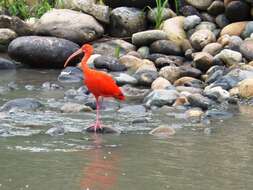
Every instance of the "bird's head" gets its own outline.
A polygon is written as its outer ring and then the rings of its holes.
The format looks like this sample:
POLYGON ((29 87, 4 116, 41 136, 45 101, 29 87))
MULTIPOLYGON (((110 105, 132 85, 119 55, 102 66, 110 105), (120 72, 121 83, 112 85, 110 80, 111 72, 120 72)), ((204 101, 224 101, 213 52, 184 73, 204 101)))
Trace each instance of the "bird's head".
POLYGON ((76 56, 82 53, 83 53, 87 56, 89 56, 93 53, 94 49, 93 49, 92 45, 88 44, 84 44, 82 47, 75 52, 69 56, 69 57, 66 61, 64 65, 64 67, 66 67, 70 60, 74 58, 76 56))

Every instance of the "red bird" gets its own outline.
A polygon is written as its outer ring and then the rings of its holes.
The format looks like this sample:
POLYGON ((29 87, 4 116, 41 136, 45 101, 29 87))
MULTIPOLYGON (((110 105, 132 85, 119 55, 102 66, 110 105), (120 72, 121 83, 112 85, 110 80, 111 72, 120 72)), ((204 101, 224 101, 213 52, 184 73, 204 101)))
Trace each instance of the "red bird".
POLYGON ((96 116, 96 123, 91 127, 94 128, 95 133, 97 129, 102 129, 101 122, 100 124, 99 117, 99 97, 113 97, 119 100, 125 100, 125 97, 120 89, 116 84, 112 77, 104 72, 93 70, 95 69, 90 69, 87 64, 88 59, 89 59, 93 52, 93 48, 92 45, 88 44, 84 44, 83 46, 69 57, 65 63, 64 67, 66 67, 69 61, 74 57, 83 52, 84 56, 81 61, 81 65, 84 77, 84 83, 87 87, 90 92, 95 96, 96 102, 96 107, 97 111, 96 116))

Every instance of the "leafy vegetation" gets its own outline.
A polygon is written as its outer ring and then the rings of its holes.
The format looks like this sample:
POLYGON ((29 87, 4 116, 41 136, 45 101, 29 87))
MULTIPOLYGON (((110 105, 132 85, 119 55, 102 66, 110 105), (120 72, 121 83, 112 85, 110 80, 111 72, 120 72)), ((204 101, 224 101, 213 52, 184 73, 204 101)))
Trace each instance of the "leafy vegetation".
POLYGON ((56 6, 62 6, 63 4, 63 0, 40 0, 37 4, 32 7, 29 7, 25 0, 0 0, 0 7, 1 7, 11 15, 13 16, 17 16, 23 19, 26 19, 30 17, 35 17, 39 18, 40 17, 46 12, 50 10, 56 6))
POLYGON ((114 53, 115 57, 118 58, 120 57, 120 54, 121 48, 118 44, 115 48, 114 53))

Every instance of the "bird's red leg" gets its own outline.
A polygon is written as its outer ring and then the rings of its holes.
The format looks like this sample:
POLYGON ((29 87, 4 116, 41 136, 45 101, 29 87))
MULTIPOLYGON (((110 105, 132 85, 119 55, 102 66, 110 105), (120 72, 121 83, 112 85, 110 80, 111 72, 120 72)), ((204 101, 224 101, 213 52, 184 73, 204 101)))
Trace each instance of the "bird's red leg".
POLYGON ((95 125, 96 127, 101 129, 102 128, 100 122, 99 117, 100 119, 99 114, 100 107, 99 104, 99 99, 100 98, 96 97, 96 110, 97 108, 96 113, 96 124, 95 125))

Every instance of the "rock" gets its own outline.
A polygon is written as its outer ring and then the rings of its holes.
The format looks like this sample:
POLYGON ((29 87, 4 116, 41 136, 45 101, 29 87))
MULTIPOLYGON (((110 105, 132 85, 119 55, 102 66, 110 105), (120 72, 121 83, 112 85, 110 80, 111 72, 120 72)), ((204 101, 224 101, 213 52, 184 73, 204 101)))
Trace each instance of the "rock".
POLYGON ((153 129, 148 133, 151 135, 161 138, 168 138, 172 136, 176 133, 174 128, 167 126, 160 126, 158 127, 153 129))
MULTIPOLYGON (((161 54, 160 55, 164 55, 157 58, 156 57, 155 59, 155 54, 151 54, 150 58, 149 56, 148 58, 152 60, 153 59, 154 58, 155 64, 157 68, 161 68, 165 66, 172 66, 177 65, 179 66, 183 64, 184 58, 179 56, 168 56, 161 54), (154 56, 153 58, 151 57, 153 55, 154 56)), ((160 54, 156 54, 158 55, 160 54)))
POLYGON ((193 29, 196 25, 200 24, 201 20, 202 19, 198 16, 196 15, 193 15, 186 17, 184 23, 184 29, 187 30, 193 29))
POLYGON ((221 28, 223 28, 228 25, 229 25, 230 22, 229 21, 226 17, 225 14, 222 14, 218 15, 215 19, 216 24, 221 28))
POLYGON ((234 35, 236 36, 240 36, 243 31, 244 31, 247 24, 247 21, 243 21, 241 22, 237 22, 230 24, 223 28, 220 34, 220 36, 222 36, 227 34, 231 36, 234 35))
POLYGON ((253 59, 253 39, 249 39, 251 40, 247 40, 243 41, 243 42, 240 47, 240 51, 243 55, 245 57, 250 61, 253 59))
POLYGON ((214 1, 213 1, 211 5, 208 7, 207 12, 212 15, 216 16, 223 13, 225 9, 224 3, 222 1, 216 0, 214 1))
POLYGON ((245 28, 241 35, 244 39, 248 37, 250 37, 250 36, 253 32, 253 21, 251 21, 247 23, 245 28))
POLYGON ((208 44, 215 41, 216 39, 214 34, 209 30, 199 30, 195 32, 194 32, 192 36, 190 37, 190 41, 194 49, 199 50, 200 50, 208 44))
POLYGON ((196 53, 196 55, 194 57, 194 65, 195 67, 203 72, 206 72, 212 65, 213 67, 213 56, 208 53, 204 52, 198 52, 200 53, 196 53))
POLYGON ((160 76, 166 79, 172 83, 175 83, 173 82, 180 78, 181 74, 180 72, 180 68, 175 66, 166 66, 162 68, 159 73, 160 76))
MULTIPOLYGON (((216 81, 222 77, 224 72, 223 69, 218 69, 220 70, 217 70, 212 73, 208 74, 208 78, 207 76, 206 83, 209 84, 210 84, 216 81)), ((206 72, 208 73, 208 71, 206 72)))
POLYGON ((64 128, 65 127, 59 126, 55 127, 53 127, 49 129, 44 133, 51 136, 65 135, 63 134, 66 132, 64 128))
POLYGON ((226 49, 230 49, 236 51, 240 51, 240 46, 242 45, 243 41, 239 36, 231 36, 223 35, 225 36, 221 36, 218 40, 221 44, 221 45, 225 46, 226 49))
POLYGON ((172 85, 169 81, 162 77, 159 77, 155 80, 154 80, 151 86, 152 91, 153 90, 162 89, 168 89, 172 87, 172 85))
POLYGON ((203 109, 204 110, 208 109, 212 104, 212 101, 206 97, 205 97, 200 94, 192 94, 187 97, 187 98, 189 102, 191 105, 191 106, 195 107, 199 107, 203 109))
POLYGON ((162 30, 168 35, 168 40, 169 40, 179 45, 186 39, 186 34, 184 30, 184 23, 185 17, 181 16, 176 16, 178 17, 171 18, 163 22, 162 30))
POLYGON ((76 44, 67 40, 53 37, 30 36, 25 37, 21 37, 17 38, 11 42, 8 48, 8 52, 11 58, 15 60, 29 65, 33 67, 40 68, 62 68, 65 62, 70 55, 79 49, 79 46, 76 44))
POLYGON ((153 91, 144 98, 145 105, 149 108, 153 106, 160 107, 164 106, 165 105, 172 105, 179 95, 177 91, 175 90, 170 90, 158 89, 153 91))
POLYGON ((200 118, 204 113, 201 109, 197 108, 193 108, 191 109, 190 109, 185 112, 186 118, 189 118, 187 119, 192 118, 200 118))
POLYGON ((140 10, 136 8, 130 7, 120 7, 113 9, 111 13, 110 24, 110 33, 112 36, 119 37, 128 37, 137 32, 142 31, 146 29, 146 21, 145 14, 140 10))
POLYGON ((148 46, 144 46, 140 47, 137 51, 141 56, 141 58, 145 58, 146 59, 150 54, 150 50, 148 46))
POLYGON ((127 98, 128 99, 136 100, 138 99, 143 100, 144 96, 145 96, 149 93, 149 89, 142 89, 133 87, 128 85, 124 85, 122 88, 124 94, 127 98))
POLYGON ((249 78, 251 79, 246 79, 240 82, 239 85, 239 95, 244 98, 248 98, 253 97, 253 78, 249 78))
POLYGON ((142 64, 142 59, 140 59, 131 55, 125 55, 121 57, 120 56, 119 62, 124 65, 129 69, 133 71, 136 71, 142 64))
POLYGON ((58 77, 58 81, 64 83, 78 83, 82 81, 83 81, 83 72, 77 67, 66 67, 65 69, 61 71, 60 75, 58 77))
POLYGON ((0 70, 2 70, 9 69, 7 70, 11 69, 15 69, 16 68, 15 63, 12 62, 12 61, 2 58, 0 58, 0 70))
POLYGON ((72 9, 86 13, 93 16, 98 20, 105 23, 109 23, 110 19, 110 11, 109 6, 101 5, 97 4, 96 5, 94 0, 63 0, 65 1, 61 1, 61 6, 58 8, 72 9))
POLYGON ((142 105, 128 105, 126 106, 125 106, 118 110, 119 113, 126 114, 131 114, 136 115, 145 114, 146 110, 146 108, 142 105))
POLYGON ((223 48, 221 44, 216 42, 208 44, 202 49, 202 52, 208 53, 213 56, 219 53, 222 49, 223 48))
POLYGON ((169 55, 181 55, 182 53, 180 46, 179 46, 173 42, 168 40, 159 40, 154 42, 153 42, 150 47, 150 51, 153 53, 159 53, 169 55))
POLYGON ((151 6, 152 7, 157 4, 156 3, 155 0, 148 0, 150 1, 142 0, 134 0, 122 1, 108 0, 104 0, 103 2, 110 7, 114 8, 117 7, 124 6, 131 7, 146 8, 147 6, 151 6))
POLYGON ((7 28, 12 30, 16 32, 16 34, 20 36, 27 35, 31 35, 32 33, 32 29, 23 21, 20 18, 16 17, 12 17, 5 15, 0 15, 0 24, 1 28, 7 28))
POLYGON ((215 58, 221 59, 226 65, 231 66, 235 64, 237 64, 241 62, 242 60, 242 54, 236 51, 231 50, 227 49, 225 49, 220 52, 220 53, 215 56, 215 58))
POLYGON ((192 87, 186 86, 177 86, 176 89, 178 92, 187 92, 191 94, 196 94, 197 93, 198 94, 202 94, 203 90, 199 88, 192 87))
POLYGON ((209 30, 213 32, 216 30, 216 25, 212 22, 204 21, 202 22, 195 27, 195 31, 202 30, 209 30))
POLYGON ((180 10, 180 12, 181 12, 183 16, 188 17, 186 16, 196 15, 200 17, 201 17, 201 15, 197 9, 193 6, 187 5, 183 6, 180 10))
POLYGON ((93 110, 90 107, 76 103, 72 103, 68 102, 70 103, 66 103, 60 108, 61 110, 61 112, 68 113, 72 113, 85 112, 89 112, 93 110))
POLYGON ((249 19, 250 17, 250 8, 248 4, 242 1, 231 1, 226 7, 225 12, 226 16, 231 22, 244 21, 249 19))
POLYGON ((176 107, 189 105, 189 103, 186 97, 184 96, 179 96, 175 101, 173 105, 171 106, 176 107))
POLYGON ((16 108, 21 110, 28 111, 33 111, 37 109, 42 107, 43 106, 38 100, 31 98, 21 98, 17 99, 11 100, 5 103, 0 109, 0 111, 8 111, 12 109, 16 109, 16 108))
POLYGON ((115 79, 117 84, 121 86, 126 84, 135 85, 137 84, 137 79, 125 73, 120 73, 119 76, 113 78, 115 79))
POLYGON ((127 69, 125 65, 119 63, 118 59, 114 58, 115 57, 105 56, 101 56, 97 57, 94 61, 94 64, 96 68, 101 69, 108 69, 110 71, 125 71, 127 69))
POLYGON ((63 87, 57 84, 49 82, 44 82, 42 85, 42 89, 45 90, 58 90, 63 89, 63 87))
POLYGON ((180 73, 181 77, 186 76, 192 77, 195 78, 200 78, 200 77, 202 73, 200 70, 189 66, 180 66, 180 73))
POLYGON ((204 83, 201 81, 197 79, 190 77, 182 77, 180 78, 174 82, 174 86, 185 86, 189 87, 202 88, 204 87, 204 83))
POLYGON ((96 129, 96 131, 95 131, 93 126, 87 128, 86 127, 85 132, 92 133, 108 134, 120 134, 121 132, 121 131, 117 129, 110 126, 104 126, 101 128, 96 129))
POLYGON ((8 48, 7 47, 11 41, 17 37, 17 35, 13 30, 5 28, 0 28, 0 51, 4 51, 8 48))
MULTIPOLYGON (((170 18, 177 16, 176 13, 169 8, 164 8, 162 14, 161 22, 162 21, 163 21, 170 18)), ((149 10, 147 16, 148 20, 152 23, 155 23, 156 19, 157 12, 158 12, 157 8, 152 8, 154 9, 149 10)))
POLYGON ((211 5, 213 1, 211 0, 186 0, 186 2, 194 7, 196 7, 198 9, 203 10, 207 10, 207 8, 211 5))
POLYGON ((137 46, 143 46, 148 45, 154 42, 155 41, 160 40, 164 40, 168 39, 168 38, 167 34, 163 31, 159 30, 145 30, 147 31, 138 32, 133 34, 132 37, 132 43, 137 46))
POLYGON ((144 70, 138 71, 138 69, 134 76, 137 80, 137 84, 141 85, 142 86, 151 86, 152 82, 158 77, 158 73, 157 71, 149 70, 144 70))
POLYGON ((230 96, 229 92, 223 89, 219 86, 216 87, 208 89, 210 88, 206 88, 204 91, 204 95, 210 98, 215 100, 219 100, 220 102, 229 98, 230 96))
POLYGON ((65 9, 53 9, 42 16, 36 24, 35 29, 36 33, 40 35, 46 35, 53 36, 66 39, 74 42, 79 44, 83 44, 87 42, 92 41, 102 36, 104 32, 103 28, 92 16, 79 12, 71 10, 65 9))
POLYGON ((126 54, 132 51, 135 51, 135 46, 130 43, 120 39, 111 39, 103 38, 99 40, 92 43, 92 44, 94 48, 94 53, 99 54, 106 56, 116 57, 114 56, 116 56, 116 52, 115 52, 118 47, 119 49, 119 56, 125 55, 126 54))

